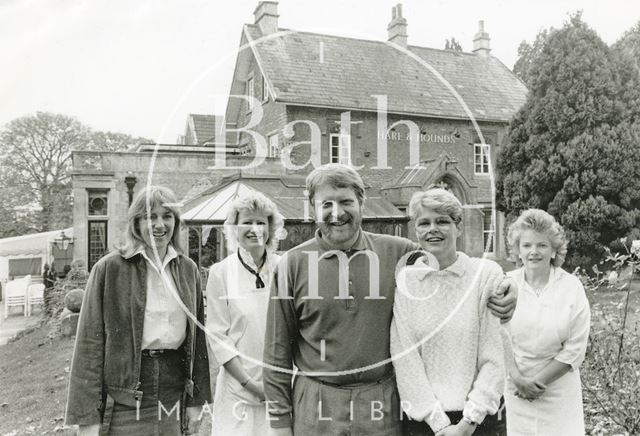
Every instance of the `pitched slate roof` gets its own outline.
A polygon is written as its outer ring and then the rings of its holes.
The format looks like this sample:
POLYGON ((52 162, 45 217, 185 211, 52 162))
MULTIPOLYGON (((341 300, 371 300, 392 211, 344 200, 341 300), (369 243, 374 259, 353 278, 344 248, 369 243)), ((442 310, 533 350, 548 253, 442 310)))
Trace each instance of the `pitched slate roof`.
POLYGON ((190 114, 189 116, 191 119, 189 125, 192 129, 196 145, 197 144, 202 144, 213 139, 215 135, 215 129, 220 117, 214 115, 204 114, 190 114))
MULTIPOLYGON (((467 53, 412 46, 405 53, 383 42, 301 32, 289 32, 282 35, 258 42, 253 47, 254 53, 277 101, 294 104, 376 111, 376 100, 372 95, 388 95, 388 112, 447 118, 470 119, 468 115, 447 84, 457 92, 478 120, 507 122, 525 101, 527 90, 524 84, 496 58, 467 53)), ((257 41, 262 36, 257 26, 246 24, 245 33, 250 41, 257 41)))
MULTIPOLYGON (((226 218, 230 205, 237 197, 252 191, 259 191, 272 200, 287 221, 302 221, 311 212, 305 209, 306 198, 303 193, 305 187, 304 178, 288 177, 276 177, 243 175, 242 177, 235 176, 225 179, 217 186, 204 192, 198 197, 188 202, 183 209, 187 211, 181 215, 185 222, 195 224, 222 224, 226 218)), ((380 197, 367 197, 363 213, 363 219, 367 220, 378 219, 376 220, 395 219, 400 221, 409 219, 387 200, 380 197)))

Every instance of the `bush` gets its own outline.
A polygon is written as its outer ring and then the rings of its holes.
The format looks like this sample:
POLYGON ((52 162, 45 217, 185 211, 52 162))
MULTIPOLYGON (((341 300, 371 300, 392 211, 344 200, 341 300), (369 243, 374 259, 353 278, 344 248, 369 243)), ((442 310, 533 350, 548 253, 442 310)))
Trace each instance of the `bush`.
POLYGON ((79 289, 84 290, 88 279, 88 273, 83 269, 83 264, 74 262, 72 264, 72 268, 64 279, 57 280, 53 287, 49 292, 45 309, 47 320, 51 325, 50 337, 57 337, 61 335, 60 325, 61 321, 60 316, 65 307, 64 301, 67 294, 72 291, 79 289))
POLYGON ((619 290, 620 304, 592 304, 592 323, 587 354, 582 369, 582 378, 584 398, 586 427, 588 434, 595 435, 623 434, 630 435, 640 434, 640 334, 637 323, 629 323, 631 288, 631 282, 638 265, 638 257, 629 252, 625 255, 612 255, 609 251, 607 259, 618 270, 627 267, 631 267, 631 274, 626 282, 615 287, 594 267, 594 275, 578 274, 583 282, 588 295, 593 299, 607 290, 612 291, 619 290))

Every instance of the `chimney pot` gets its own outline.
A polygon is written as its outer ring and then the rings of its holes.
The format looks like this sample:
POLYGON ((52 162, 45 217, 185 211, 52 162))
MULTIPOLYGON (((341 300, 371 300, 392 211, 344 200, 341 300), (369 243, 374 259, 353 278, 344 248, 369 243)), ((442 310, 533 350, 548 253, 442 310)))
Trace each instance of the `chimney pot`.
POLYGON ((473 52, 481 56, 488 57, 490 54, 491 49, 490 46, 490 39, 489 35, 485 30, 484 24, 484 20, 479 20, 479 30, 474 37, 473 42, 473 52))
POLYGON ((278 2, 274 1, 260 1, 254 11, 254 22, 259 28, 263 36, 278 32, 278 2))
POLYGON ((407 47, 407 23, 406 19, 402 17, 402 4, 398 4, 392 8, 392 19, 387 28, 388 32, 388 41, 399 45, 403 47, 407 47))

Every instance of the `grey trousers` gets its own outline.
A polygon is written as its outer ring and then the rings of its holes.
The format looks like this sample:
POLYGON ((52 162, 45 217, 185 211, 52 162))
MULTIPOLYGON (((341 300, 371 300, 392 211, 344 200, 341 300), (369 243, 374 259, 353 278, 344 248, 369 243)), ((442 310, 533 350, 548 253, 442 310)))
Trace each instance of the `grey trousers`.
POLYGON ((388 376, 372 384, 353 386, 336 386, 303 376, 297 376, 294 382, 293 395, 293 428, 294 436, 392 436, 401 435, 401 419, 402 415, 394 374, 388 376))

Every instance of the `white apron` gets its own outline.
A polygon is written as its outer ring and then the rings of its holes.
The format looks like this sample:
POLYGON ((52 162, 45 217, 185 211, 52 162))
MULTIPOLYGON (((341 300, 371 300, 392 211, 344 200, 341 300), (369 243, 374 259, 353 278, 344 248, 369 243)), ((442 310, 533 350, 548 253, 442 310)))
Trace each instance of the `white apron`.
POLYGON ((537 295, 524 280, 524 273, 522 269, 509 273, 517 282, 520 290, 515 313, 507 328, 511 337, 513 355, 519 370, 526 377, 534 376, 554 359, 571 365, 573 369, 547 387, 543 395, 532 402, 513 396, 516 389, 510 379, 506 384, 505 401, 507 416, 507 435, 512 436, 581 436, 585 434, 581 384, 579 366, 583 359, 589 330, 590 314, 584 290, 576 277, 558 268, 553 268, 548 285, 537 295))
MULTIPOLYGON (((217 380, 213 407, 212 436, 257 436, 266 435, 269 429, 265 404, 225 370, 222 364, 237 356, 248 375, 258 383, 262 383, 262 364, 267 311, 271 278, 279 259, 275 254, 269 253, 266 263, 260 274, 265 284, 264 288, 256 289, 256 278, 243 267, 235 253, 212 267, 207 288, 207 329, 216 338, 208 337, 215 363, 221 365, 217 380)), ((249 255, 243 251, 243 258, 253 269, 257 269, 249 255)))

